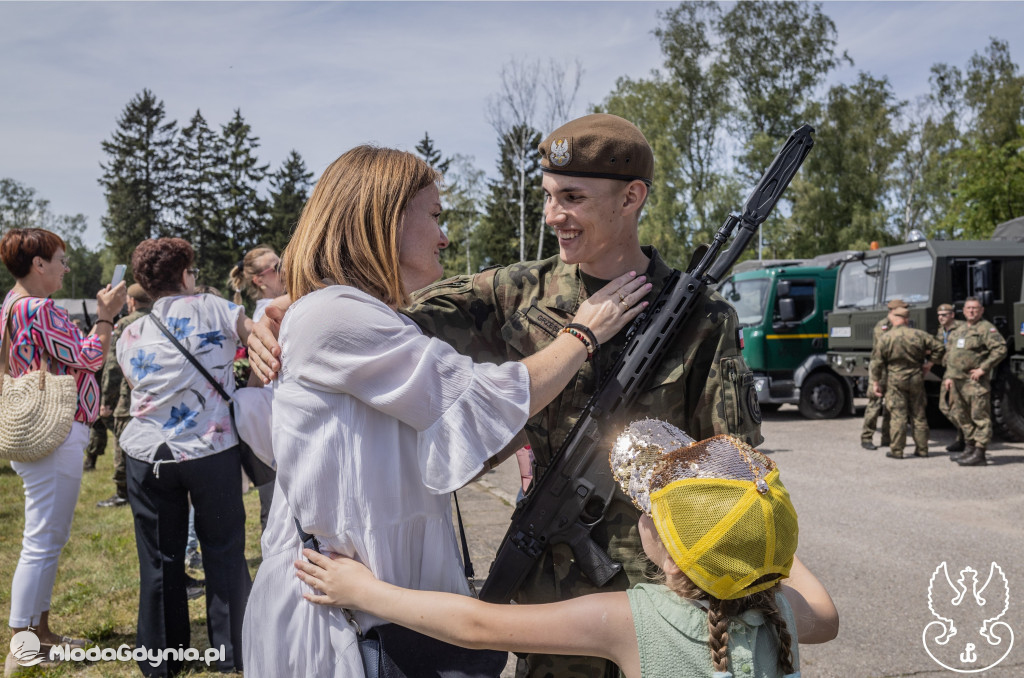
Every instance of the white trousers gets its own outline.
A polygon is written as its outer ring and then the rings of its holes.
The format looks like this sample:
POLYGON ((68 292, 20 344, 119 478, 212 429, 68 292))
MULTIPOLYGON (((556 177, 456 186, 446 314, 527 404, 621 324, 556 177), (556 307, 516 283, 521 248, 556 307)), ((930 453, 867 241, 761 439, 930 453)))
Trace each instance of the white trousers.
POLYGON ((25 523, 21 553, 11 586, 11 606, 9 624, 12 629, 38 625, 41 613, 49 610, 60 554, 69 538, 72 520, 79 493, 83 472, 83 453, 88 441, 90 428, 84 423, 74 422, 67 438, 53 453, 40 460, 32 462, 11 462, 11 466, 23 480, 25 492, 25 523))

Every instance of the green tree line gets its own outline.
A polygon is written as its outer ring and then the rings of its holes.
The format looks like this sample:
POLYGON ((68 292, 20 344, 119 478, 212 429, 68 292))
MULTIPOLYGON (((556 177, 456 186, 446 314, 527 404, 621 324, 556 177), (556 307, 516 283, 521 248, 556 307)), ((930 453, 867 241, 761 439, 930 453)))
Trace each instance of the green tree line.
MULTIPOLYGON (((788 1, 767 3, 743 1, 728 6, 706 1, 686 2, 660 13, 653 34, 661 49, 663 64, 643 77, 622 76, 608 95, 590 111, 616 113, 638 124, 655 152, 655 180, 641 220, 641 241, 655 245, 670 264, 682 267, 699 244, 709 242, 730 211, 736 210, 790 132, 806 122, 816 127, 815 147, 748 256, 795 257, 902 242, 915 229, 932 238, 985 239, 1000 222, 1024 215, 1024 79, 1005 41, 993 37, 964 64, 937 63, 931 67, 928 93, 912 100, 901 99, 885 74, 858 71, 853 81, 830 85, 836 70, 855 61, 838 47, 837 32, 826 5, 788 1)), ((144 238, 174 234, 189 239, 196 248, 204 282, 224 286, 229 268, 253 245, 263 242, 283 250, 308 195, 312 177, 296 150, 273 172, 258 159, 259 139, 239 112, 218 127, 211 127, 198 109, 184 127, 166 118, 163 102, 147 89, 127 103, 110 138, 103 142, 102 186, 109 206, 101 222, 107 241, 72 284, 93 285, 117 263, 129 261, 132 248, 144 238)), ((555 241, 543 227, 543 195, 536 152, 524 160, 523 147, 535 148, 544 134, 579 112, 570 111, 583 69, 512 60, 503 70, 501 94, 491 100, 499 156, 490 174, 476 167, 471 156, 443 153, 427 132, 415 150, 442 174, 443 223, 451 242, 443 257, 446 273, 457 274, 555 252, 555 241), (548 120, 534 117, 540 91, 548 93, 548 120)), ((46 201, 12 180, 5 180, 4 226, 18 219, 41 219, 81 238, 85 218, 46 216, 46 201)))

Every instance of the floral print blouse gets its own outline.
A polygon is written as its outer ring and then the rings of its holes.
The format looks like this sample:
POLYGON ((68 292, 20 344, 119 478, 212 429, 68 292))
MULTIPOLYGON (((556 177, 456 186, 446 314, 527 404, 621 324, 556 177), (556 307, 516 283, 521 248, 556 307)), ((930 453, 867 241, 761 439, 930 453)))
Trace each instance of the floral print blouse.
MULTIPOLYGON (((35 370, 48 368, 43 363, 43 349, 51 356, 50 369, 56 375, 75 375, 78 395, 78 403, 74 417, 75 421, 89 424, 98 417, 100 389, 95 372, 102 367, 104 355, 100 337, 96 335, 85 335, 70 320, 65 310, 48 298, 26 297, 15 303, 11 314, 12 338, 9 356, 9 372, 13 378, 35 370)), ((7 314, 16 297, 13 289, 7 296, 3 304, 3 318, 7 314)), ((1 319, 0 338, 6 331, 6 326, 1 319)))
POLYGON ((232 427, 228 406, 209 382, 181 353, 152 320, 152 316, 158 316, 166 327, 220 384, 229 395, 234 393, 233 362, 238 342, 237 325, 244 312, 243 308, 213 294, 165 297, 156 301, 151 314, 127 326, 117 344, 117 358, 125 377, 132 385, 131 419, 119 441, 127 455, 152 464, 158 447, 167 443, 175 461, 193 460, 223 451, 236 445, 238 441, 232 427))

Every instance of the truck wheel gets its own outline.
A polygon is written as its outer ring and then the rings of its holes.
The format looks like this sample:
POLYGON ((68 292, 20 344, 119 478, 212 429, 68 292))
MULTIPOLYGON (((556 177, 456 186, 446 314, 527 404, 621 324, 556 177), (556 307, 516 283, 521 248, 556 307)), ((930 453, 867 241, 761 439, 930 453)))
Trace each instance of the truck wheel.
POLYGON ((763 414, 766 413, 773 413, 778 411, 781 406, 781 403, 759 403, 759 408, 763 414))
POLYGON ((1024 441, 1024 385, 1008 371, 1000 370, 993 381, 991 397, 992 417, 995 430, 1003 439, 1012 442, 1019 442, 1024 441))
POLYGON ((845 392, 839 377, 828 371, 819 371, 810 375, 803 383, 800 388, 800 395, 799 410, 804 417, 811 419, 829 419, 837 417, 845 408, 845 392))

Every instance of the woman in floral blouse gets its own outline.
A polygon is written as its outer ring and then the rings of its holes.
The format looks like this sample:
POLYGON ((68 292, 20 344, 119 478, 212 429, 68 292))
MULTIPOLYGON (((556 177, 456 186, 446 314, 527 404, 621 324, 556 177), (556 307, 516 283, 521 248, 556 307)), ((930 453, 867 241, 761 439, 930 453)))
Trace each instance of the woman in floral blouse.
MULTIPOLYGON (((97 292, 97 320, 91 333, 85 337, 69 319, 67 313, 48 298, 62 287, 63 276, 68 270, 64 241, 57 234, 40 228, 9 229, 0 240, 0 257, 17 282, 4 301, 1 337, 10 330, 8 369, 13 378, 38 369, 76 376, 78 404, 69 436, 53 453, 33 462, 11 462, 11 467, 22 478, 25 492, 25 522, 21 553, 12 582, 9 624, 15 633, 32 628, 46 657, 52 644, 84 646, 85 642, 64 637, 50 631, 49 610, 60 554, 68 539, 82 476, 82 454, 89 437, 89 425, 99 416, 99 387, 94 372, 101 367, 109 345, 114 317, 126 301, 125 284, 97 292)), ((17 668, 8 654, 5 674, 17 668)))
MULTIPOLYGON (((251 581, 244 556, 244 516, 240 482, 241 472, 238 441, 231 424, 228 404, 160 329, 158 319, 231 396, 234 391, 233 360, 237 346, 247 338, 251 324, 242 307, 211 294, 195 294, 194 252, 189 243, 177 237, 142 241, 132 256, 133 275, 154 300, 152 313, 128 326, 117 343, 117 358, 126 378, 132 385, 131 420, 119 440, 127 456, 128 499, 133 512, 140 567, 140 600, 136 646, 151 648, 190 647, 184 559, 188 529, 189 497, 195 509, 195 524, 203 556, 206 575, 207 628, 211 647, 225 647, 224 661, 216 668, 222 671, 241 670, 241 627, 251 581)), ((145 661, 138 664, 146 676, 173 675, 183 669, 181 662, 165 661, 155 668, 145 661)))

